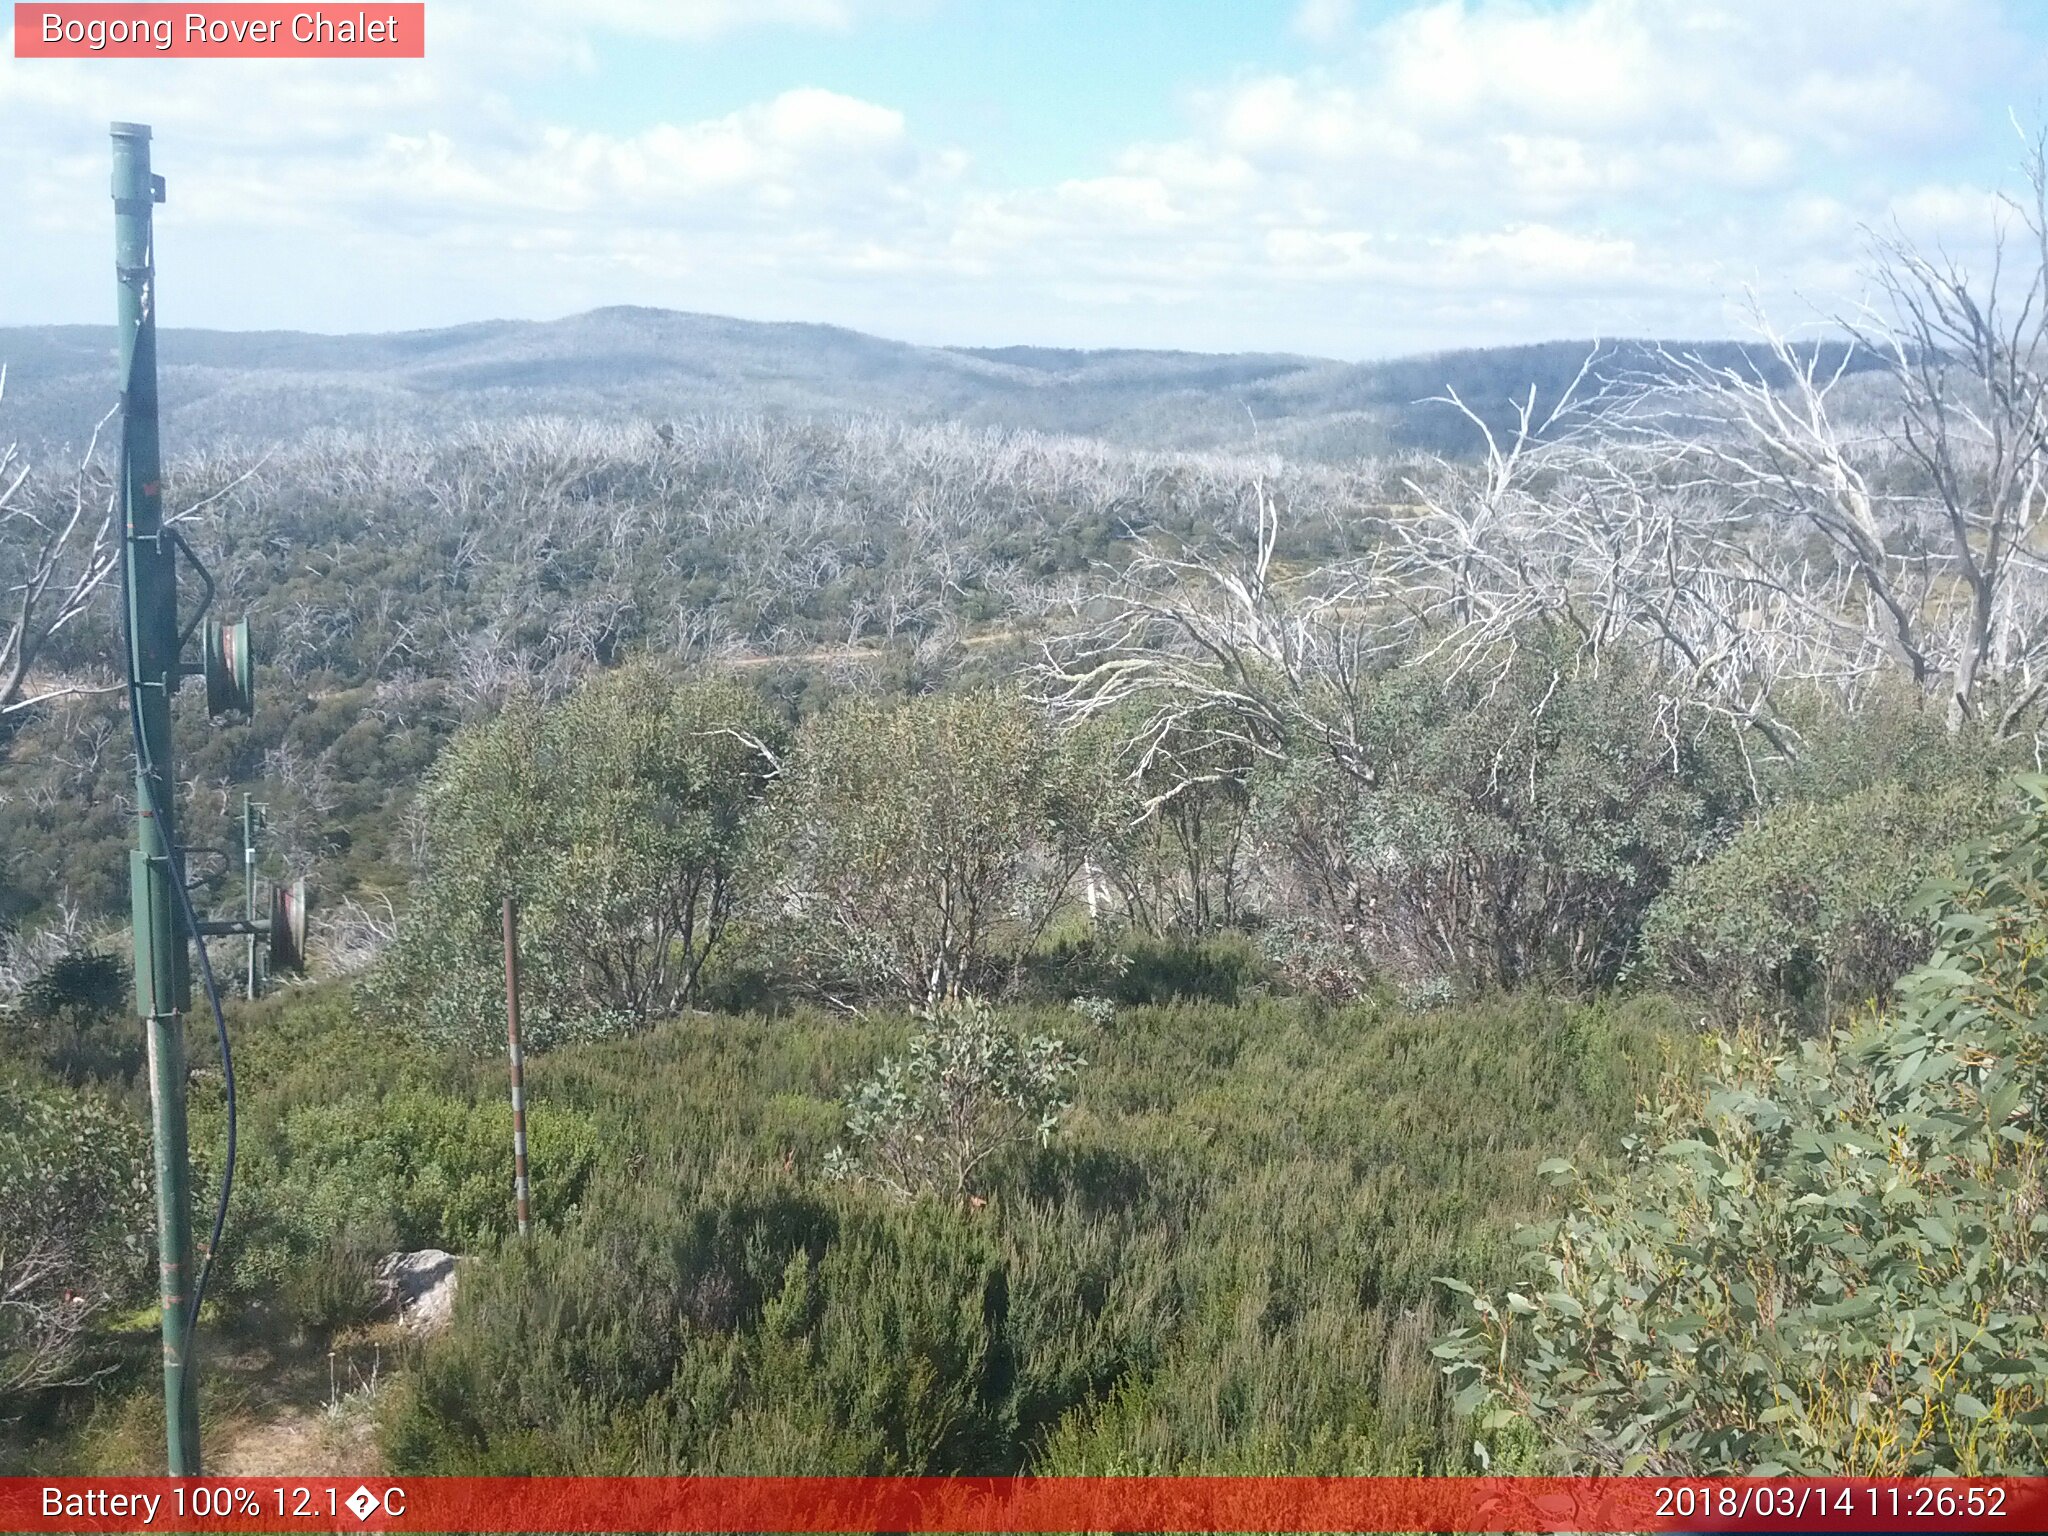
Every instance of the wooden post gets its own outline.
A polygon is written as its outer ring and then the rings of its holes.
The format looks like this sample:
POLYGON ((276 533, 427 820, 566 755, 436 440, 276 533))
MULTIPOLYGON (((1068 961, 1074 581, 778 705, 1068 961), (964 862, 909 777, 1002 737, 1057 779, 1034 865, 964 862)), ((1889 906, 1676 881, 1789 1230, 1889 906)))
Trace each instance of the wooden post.
POLYGON ((502 920, 505 972, 511 1102, 513 1114, 514 1184, 517 1231, 522 1238, 529 1235, 530 1218, 526 1123, 523 1084, 523 1057, 520 1029, 516 919, 512 899, 508 895, 502 899, 502 920))

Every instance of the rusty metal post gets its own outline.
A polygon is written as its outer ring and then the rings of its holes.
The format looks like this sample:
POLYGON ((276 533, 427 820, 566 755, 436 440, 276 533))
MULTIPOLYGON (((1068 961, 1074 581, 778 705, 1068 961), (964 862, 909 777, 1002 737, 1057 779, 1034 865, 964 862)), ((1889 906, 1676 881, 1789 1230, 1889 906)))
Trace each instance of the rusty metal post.
POLYGON ((530 1220, 526 1122, 523 1083, 523 1056, 520 1029, 517 935, 514 903, 509 895, 502 899, 502 924, 505 971, 510 1087, 513 1116, 514 1182, 517 1231, 522 1238, 529 1234, 530 1220))

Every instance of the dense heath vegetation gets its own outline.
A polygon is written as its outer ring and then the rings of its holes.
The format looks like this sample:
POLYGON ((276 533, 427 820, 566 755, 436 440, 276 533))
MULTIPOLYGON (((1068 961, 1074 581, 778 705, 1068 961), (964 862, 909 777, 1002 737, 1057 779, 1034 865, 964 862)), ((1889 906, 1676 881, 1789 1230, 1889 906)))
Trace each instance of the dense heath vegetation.
MULTIPOLYGON (((1474 1469, 2038 1473, 2048 1424, 2041 956, 2048 951, 2048 586, 2039 575, 2048 447, 2042 272, 2002 296, 1883 251, 1894 321, 1851 359, 1770 339, 1748 353, 1626 350, 1465 418, 1475 454, 1330 462, 1147 450, 1004 430, 749 417, 629 424, 545 419, 193 453, 170 476, 193 538, 265 642, 257 716, 210 728, 180 699, 189 840, 221 842, 245 788, 269 805, 266 875, 309 875, 319 894, 314 978, 230 1007, 239 1047, 242 1165, 207 1334, 220 1351, 369 1339, 381 1255, 431 1245, 471 1255, 449 1331, 403 1344, 362 1400, 381 1460, 401 1472, 1454 1472, 1474 1469), (498 934, 502 898, 520 910, 537 1232, 511 1236, 498 934)), ((0 1470, 142 1470, 158 1455, 139 1050, 122 960, 128 767, 90 538, 105 466, 33 468, 0 503, 0 551, 46 578, 0 712, 0 1470)), ((218 1169, 224 1109, 213 1046, 193 1032, 198 1187, 218 1169)), ((211 879, 200 899, 238 910, 239 886, 211 879)))

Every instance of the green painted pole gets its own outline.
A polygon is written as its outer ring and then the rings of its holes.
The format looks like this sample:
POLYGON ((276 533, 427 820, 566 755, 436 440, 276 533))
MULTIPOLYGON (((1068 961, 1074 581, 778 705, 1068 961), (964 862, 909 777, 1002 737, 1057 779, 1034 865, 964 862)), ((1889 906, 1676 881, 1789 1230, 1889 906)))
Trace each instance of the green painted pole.
POLYGON ((121 494, 126 530, 124 550, 134 702, 141 740, 136 782, 137 846, 130 856, 137 1006, 146 1031, 155 1161, 168 1467, 173 1476, 194 1477, 200 1470, 196 1394, 187 1380, 191 1347, 186 1314, 192 1281, 184 1013, 189 1004, 188 958, 172 881, 182 878, 174 825, 171 699, 180 677, 174 547, 163 535, 158 420, 153 206, 163 195, 162 181, 150 172, 150 129, 142 124, 114 123, 112 133, 122 431, 121 494))

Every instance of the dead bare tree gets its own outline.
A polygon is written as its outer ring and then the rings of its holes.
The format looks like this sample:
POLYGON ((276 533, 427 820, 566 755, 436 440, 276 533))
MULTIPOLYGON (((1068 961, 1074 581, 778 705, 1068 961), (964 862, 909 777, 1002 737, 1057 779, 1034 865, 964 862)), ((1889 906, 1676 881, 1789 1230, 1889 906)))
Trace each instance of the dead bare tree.
MULTIPOLYGON (((1398 657, 1452 650, 1463 667, 1512 645, 1519 628, 1572 601, 1567 575, 1534 558, 1558 541, 1554 506, 1533 488, 1556 474, 1599 409, 1599 389, 1591 383, 1597 347, 1546 412, 1532 392, 1516 403, 1513 429, 1501 435, 1452 391, 1441 399, 1472 421, 1487 450, 1477 471, 1441 462, 1433 488, 1410 481, 1416 516, 1377 519, 1378 545, 1364 556, 1331 561, 1294 575, 1275 568, 1283 512, 1261 474, 1244 491, 1252 524, 1249 543, 1219 556, 1149 543, 1104 593, 1081 604, 1082 624, 1046 645, 1037 692, 1070 726, 1116 713, 1132 721, 1136 750, 1127 755, 1134 782, 1150 778, 1164 752, 1194 763, 1280 761, 1311 744, 1364 786, 1380 771, 1360 726, 1360 702, 1375 673, 1398 657)), ((1143 812, 1151 816, 1197 778, 1149 794, 1143 812)))
POLYGON ((12 1247, 0 1242, 0 1401, 16 1393, 88 1382, 112 1369, 111 1364, 90 1369, 81 1362, 84 1345, 112 1297, 81 1277, 82 1262, 69 1250, 64 1234, 41 1232, 20 1237, 12 1247))
POLYGON ((1219 558, 1203 551, 1177 552, 1155 543, 1141 551, 1103 597, 1082 601, 1083 624, 1045 644, 1036 693, 1069 725, 1119 712, 1131 718, 1137 750, 1130 759, 1133 780, 1144 776, 1171 742, 1190 760, 1282 760, 1304 736, 1322 741, 1347 771, 1370 781, 1374 768, 1341 709, 1330 708, 1332 690, 1340 695, 1364 673, 1372 650, 1364 630, 1345 617, 1358 585, 1351 573, 1331 569, 1301 582, 1287 580, 1273 568, 1281 514, 1261 481, 1250 486, 1252 542, 1219 558))
POLYGON ((1875 332, 1903 389, 1902 414, 1895 441, 1929 483, 1947 539, 1946 554, 1967 595, 1961 605, 1942 604, 1934 623, 1941 625, 1952 724, 1980 718, 2005 735, 2039 704, 2048 685, 2048 615, 2037 536, 2048 501, 2043 479, 2048 476, 2048 131, 2029 141, 2026 200, 2006 199, 2023 235, 2024 265, 2017 295, 2001 291, 2009 229, 1998 230, 1994 265, 1980 295, 1954 263, 1926 258, 1900 236, 1886 241, 1880 273, 1893 310, 1893 324, 1875 332))
POLYGON ((1756 310, 1761 357, 1742 364, 1711 364, 1697 353, 1665 354, 1665 377, 1644 380, 1633 425, 1670 474, 1696 476, 1741 528, 1746 546, 1734 563, 1753 584, 1787 580, 1787 566, 1767 567, 1753 553, 1757 541, 1776 552, 1801 536, 1819 540, 1842 580, 1801 595, 1804 617, 1815 630, 1859 631, 1845 648, 1867 668, 1894 667, 1945 708, 1951 730, 1975 722, 2002 736, 2038 729, 2048 691, 2048 590, 2039 543, 2048 501, 2048 142, 2038 133, 2028 143, 2025 198, 2008 198, 1989 272, 1980 280, 1947 256, 1930 256, 1898 231, 1873 239, 1874 278, 1883 300, 1839 322, 1849 341, 1833 348, 1796 343, 1756 310), (1838 407, 1839 392, 1859 351, 1877 364, 1895 395, 1876 422, 1853 424, 1838 407))
POLYGON ((321 973, 329 975, 353 975, 368 969, 396 941, 399 929, 397 914, 388 894, 374 893, 364 902, 345 895, 327 906, 321 917, 318 960, 321 973))
POLYGON ((2029 140, 2027 199, 2013 199, 1985 281, 1895 235, 1875 242, 1878 286, 1889 303, 1844 322, 1834 344, 1795 341, 1757 314, 1761 343, 1744 356, 1667 351, 1621 375, 1596 374, 1593 356, 1548 414, 1525 396, 1504 432, 1452 392, 1440 399, 1466 416, 1484 450, 1476 466, 1437 461, 1403 481, 1410 500, 1375 522, 1375 548, 1297 576, 1275 572, 1278 509, 1259 487, 1252 548, 1232 555, 1151 547, 1082 611, 1083 623, 1047 648, 1040 689, 1069 722, 1118 712, 1135 721, 1136 765, 1148 770, 1164 742, 1198 723, 1268 759, 1319 747, 1363 785, 1374 782, 1372 755, 1353 724, 1361 685, 1392 658, 1506 676, 1524 636, 1561 630, 1590 666, 1619 645, 1651 662, 1674 743, 1688 711, 1733 719, 1783 757, 1801 748, 1784 703, 1795 686, 1851 697, 1894 674, 1943 703, 1952 730, 1974 722, 2004 737, 2048 727, 2048 590, 2042 545, 2048 486, 2048 137, 2029 140), (1844 381, 1872 362, 1890 394, 1845 410, 1844 381))
MULTIPOLYGON (((0 449, 0 584, 6 612, 0 619, 0 719, 51 701, 95 689, 99 685, 78 676, 38 676, 54 638, 89 611, 96 593, 117 567, 119 535, 112 485, 95 460, 100 432, 113 412, 99 422, 76 471, 62 488, 42 484, 16 443, 0 449)), ((0 396, 4 396, 6 369, 0 366, 0 396)))
POLYGON ((1754 730, 1781 756, 1797 755, 1796 731, 1779 713, 1784 688, 1798 681, 1848 690, 1881 664, 1869 626, 1850 603, 1851 572, 1834 562, 1813 560, 1790 530, 1765 525, 1706 485, 1667 475, 1659 455, 1603 434, 1566 442, 1531 465, 1478 477, 1450 468, 1409 482, 1416 513, 1393 524, 1379 580, 1414 618, 1410 658, 1447 657, 1453 674, 1477 666, 1499 675, 1510 666, 1524 635, 1560 630, 1590 666, 1619 646, 1648 659, 1660 680, 1672 729, 1688 710, 1706 710, 1754 730))

